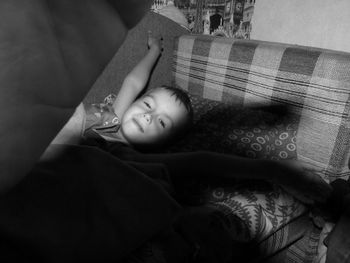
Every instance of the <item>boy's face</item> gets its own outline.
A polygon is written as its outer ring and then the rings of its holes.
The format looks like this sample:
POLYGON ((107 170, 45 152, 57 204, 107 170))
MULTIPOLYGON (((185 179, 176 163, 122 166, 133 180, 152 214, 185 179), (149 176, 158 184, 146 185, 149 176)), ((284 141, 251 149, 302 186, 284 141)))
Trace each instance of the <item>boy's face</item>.
POLYGON ((174 133, 184 125, 188 118, 188 114, 185 106, 172 95, 171 91, 161 88, 156 88, 143 96, 137 100, 127 109, 122 118, 122 123, 120 131, 125 139, 132 145, 144 145, 161 144, 171 137, 174 133))

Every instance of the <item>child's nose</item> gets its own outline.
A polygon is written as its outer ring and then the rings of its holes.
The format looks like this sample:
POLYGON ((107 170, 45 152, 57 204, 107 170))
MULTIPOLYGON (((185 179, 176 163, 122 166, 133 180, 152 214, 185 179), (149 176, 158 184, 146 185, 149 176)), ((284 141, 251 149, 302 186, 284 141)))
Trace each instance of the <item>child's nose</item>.
POLYGON ((147 122, 148 123, 152 122, 151 121, 151 115, 147 113, 146 112, 143 116, 147 122))

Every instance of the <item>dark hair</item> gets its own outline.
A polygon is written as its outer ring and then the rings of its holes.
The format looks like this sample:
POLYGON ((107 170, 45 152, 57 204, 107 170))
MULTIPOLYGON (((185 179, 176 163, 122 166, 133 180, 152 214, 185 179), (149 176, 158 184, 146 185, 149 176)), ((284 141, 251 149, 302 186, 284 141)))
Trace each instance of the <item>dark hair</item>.
POLYGON ((169 144, 170 143, 179 138, 183 135, 192 127, 193 121, 193 114, 194 116, 193 110, 192 103, 190 98, 188 92, 179 88, 174 87, 165 85, 163 85, 158 88, 162 88, 170 92, 171 96, 175 96, 175 101, 179 101, 180 103, 184 105, 187 111, 187 120, 184 126, 175 133, 173 138, 170 138, 169 144))
POLYGON ((163 88, 171 92, 171 96, 175 96, 175 100, 178 101, 179 101, 185 106, 191 121, 192 123, 193 117, 193 110, 191 101, 189 96, 187 92, 186 91, 179 88, 172 87, 170 86, 162 85, 161 88, 163 88))

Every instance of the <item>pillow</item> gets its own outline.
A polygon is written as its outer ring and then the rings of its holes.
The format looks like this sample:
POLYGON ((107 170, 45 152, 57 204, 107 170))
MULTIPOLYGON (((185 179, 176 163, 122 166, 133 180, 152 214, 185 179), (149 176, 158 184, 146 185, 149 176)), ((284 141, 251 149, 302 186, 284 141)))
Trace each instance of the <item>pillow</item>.
POLYGON ((238 107, 228 103, 219 102, 206 99, 193 95, 189 95, 193 106, 194 114, 194 125, 190 132, 175 145, 170 147, 169 151, 190 151, 205 150, 237 155, 252 158, 280 160, 287 159, 296 159, 296 146, 297 118, 292 116, 282 108, 277 107, 259 108, 246 108, 238 107))
POLYGON ((214 205, 226 215, 228 220, 235 216, 239 217, 246 224, 249 235, 249 239, 242 241, 249 241, 253 240, 258 242, 263 240, 272 234, 277 230, 302 214, 307 211, 306 207, 292 196, 286 192, 281 187, 272 184, 254 181, 243 181, 232 186, 228 186, 216 187, 207 192, 206 198, 208 202, 214 205))

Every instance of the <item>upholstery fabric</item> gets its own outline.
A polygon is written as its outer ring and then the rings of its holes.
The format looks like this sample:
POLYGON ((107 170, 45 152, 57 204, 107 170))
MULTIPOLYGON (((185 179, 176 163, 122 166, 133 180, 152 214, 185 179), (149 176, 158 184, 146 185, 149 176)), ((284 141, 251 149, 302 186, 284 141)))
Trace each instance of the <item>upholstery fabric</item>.
POLYGON ((53 0, 2 0, 0 4, 0 22, 1 26, 0 43, 0 103, 1 107, 0 116, 0 165, 2 170, 0 177, 0 192, 7 190, 20 181, 32 168, 55 136, 64 125, 87 93, 108 62, 118 49, 126 36, 128 30, 138 22, 151 4, 150 0, 135 1, 53 0))
POLYGON ((275 112, 282 109, 264 108, 245 108, 230 104, 201 98, 200 96, 190 94, 192 104, 195 118, 194 126, 185 137, 169 149, 171 151, 192 151, 205 150, 237 155, 252 158, 279 160, 290 159, 296 159, 296 143, 297 119, 294 115, 287 113, 275 112))
MULTIPOLYGON (((241 241, 250 242, 258 242, 263 240, 288 223, 306 212, 306 207, 292 196, 284 191, 281 187, 267 183, 249 180, 233 182, 212 182, 204 183, 202 177, 201 180, 194 180, 187 182, 183 188, 188 190, 183 195, 189 200, 192 205, 206 204, 210 204, 223 213, 228 221, 235 221, 236 217, 240 218, 245 225, 242 229, 242 236, 236 238, 241 241)), ((233 225, 235 230, 231 235, 237 235, 235 225, 233 225)))
POLYGON ((350 54, 346 53, 320 49, 250 40, 238 40, 197 35, 184 35, 177 39, 174 54, 174 63, 173 68, 176 86, 188 91, 203 98, 221 102, 229 102, 234 105, 247 107, 252 106, 284 105, 297 116, 297 158, 311 163, 317 167, 324 169, 323 178, 327 181, 332 181, 338 178, 348 178, 350 173, 348 167, 350 140, 350 127, 349 123, 350 103, 350 54))
POLYGON ((147 88, 156 87, 162 85, 171 85, 172 83, 173 77, 171 73, 172 69, 173 53, 174 41, 175 37, 188 33, 188 31, 175 22, 161 15, 149 11, 142 20, 134 28, 129 31, 125 40, 118 51, 111 60, 97 80, 83 101, 89 104, 95 103, 103 100, 107 95, 112 93, 117 94, 126 76, 147 52, 147 32, 150 30, 154 36, 163 36, 163 52, 152 72, 147 88))

